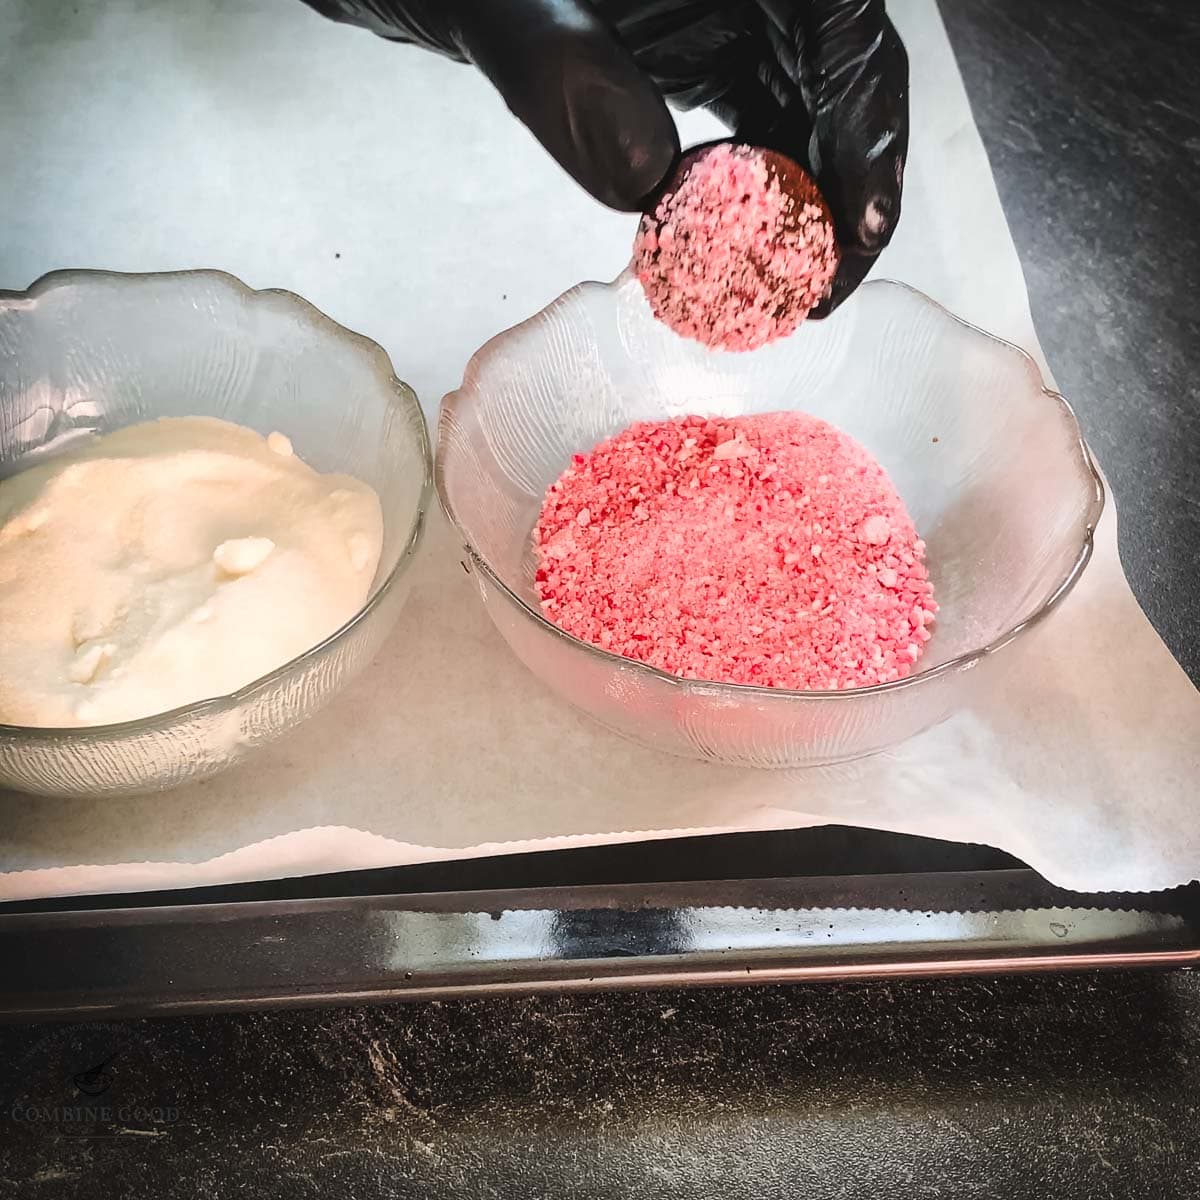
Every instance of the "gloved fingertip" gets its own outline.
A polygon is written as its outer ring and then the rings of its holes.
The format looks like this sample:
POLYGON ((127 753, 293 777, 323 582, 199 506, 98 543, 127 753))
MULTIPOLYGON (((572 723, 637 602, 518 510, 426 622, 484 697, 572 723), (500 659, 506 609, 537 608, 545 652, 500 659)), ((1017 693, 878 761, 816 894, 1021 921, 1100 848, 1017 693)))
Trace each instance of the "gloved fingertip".
POLYGON ((857 228, 857 243, 860 249, 867 253, 877 255, 889 242, 897 222, 899 205, 898 196, 881 192, 874 195, 867 202, 857 228))
POLYGON ((830 294, 825 297, 818 305, 809 312, 807 319, 814 321, 822 321, 833 313, 845 297, 836 297, 831 290, 830 294))
POLYGON ((573 111, 576 138, 574 162, 564 164, 588 191, 604 204, 619 211, 642 211, 646 198, 656 193, 675 163, 680 149, 676 126, 662 98, 647 80, 644 89, 639 85, 632 91, 602 83, 590 96, 586 91, 574 98, 573 111))
POLYGON ((620 211, 641 211, 647 198, 656 193, 672 169, 681 151, 674 121, 655 85, 643 77, 622 80, 609 77, 598 81, 594 87, 580 89, 572 99, 572 125, 576 133, 574 163, 564 163, 579 182, 605 205, 620 211))
POLYGON ((843 257, 826 297, 809 313, 809 320, 822 320, 829 316, 843 303, 848 299, 863 281, 874 265, 878 255, 843 251, 843 257))
POLYGON ((661 92, 587 0, 523 0, 519 5, 482 0, 460 6, 460 49, 493 82, 510 108, 567 172, 594 197, 615 210, 639 211, 643 197, 654 190, 673 164, 679 148, 675 125, 661 92))

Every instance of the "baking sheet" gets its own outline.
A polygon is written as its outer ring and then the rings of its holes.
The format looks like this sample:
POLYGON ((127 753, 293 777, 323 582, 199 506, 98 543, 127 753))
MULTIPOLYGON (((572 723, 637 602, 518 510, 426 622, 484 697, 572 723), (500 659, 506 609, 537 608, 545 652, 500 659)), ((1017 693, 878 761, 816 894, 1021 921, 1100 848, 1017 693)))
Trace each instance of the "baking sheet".
MULTIPOLYGON (((1200 698, 1139 611, 1120 570, 1110 503, 1091 568, 1062 609, 1015 650, 1023 660, 985 704, 877 759, 816 772, 753 772, 686 762, 628 745, 566 709, 518 665, 488 623, 441 516, 432 521, 411 603, 378 662, 330 709, 238 771, 164 796, 89 803, 0 795, 0 899, 220 882, 699 832, 791 827, 834 821, 994 845, 1016 854, 1057 884, 1083 890, 1151 890, 1200 875, 1200 830, 1190 814, 1200 760, 1200 698)), ((0 112, 0 148, 23 169, 0 181, 0 282, 20 287, 51 267, 88 265, 131 271, 220 265, 257 286, 287 286, 381 343, 432 414, 475 347, 582 278, 612 278, 627 258, 634 220, 600 210, 557 171, 472 71, 319 20, 297 4, 153 6, 122 0, 72 15, 30 0, 0 0, 0 71, 15 102, 0 112)), ((913 61, 913 136, 902 226, 878 273, 912 283, 967 319, 1026 347, 1042 362, 1015 253, 934 0, 891 3, 913 61)), ((716 122, 696 113, 681 119, 685 142, 713 135, 716 122)))

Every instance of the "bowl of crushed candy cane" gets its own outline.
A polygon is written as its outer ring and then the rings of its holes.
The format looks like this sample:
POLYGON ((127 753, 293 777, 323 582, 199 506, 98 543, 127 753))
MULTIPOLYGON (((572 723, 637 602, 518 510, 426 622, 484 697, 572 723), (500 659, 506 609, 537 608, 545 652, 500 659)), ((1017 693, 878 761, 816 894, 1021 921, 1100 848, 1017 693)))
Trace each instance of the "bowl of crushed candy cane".
POLYGON ((745 354, 716 351, 657 320, 635 273, 608 284, 582 284, 475 353, 460 387, 443 400, 435 475, 442 503, 462 537, 488 614, 520 660, 564 700, 616 732, 668 753, 760 768, 820 765, 877 753, 946 719, 1011 664, 1010 644, 1052 612, 1085 569, 1104 499, 1102 486, 1069 404, 1046 386, 1026 353, 956 318, 923 295, 890 280, 868 283, 828 321, 802 323, 795 332, 745 354))

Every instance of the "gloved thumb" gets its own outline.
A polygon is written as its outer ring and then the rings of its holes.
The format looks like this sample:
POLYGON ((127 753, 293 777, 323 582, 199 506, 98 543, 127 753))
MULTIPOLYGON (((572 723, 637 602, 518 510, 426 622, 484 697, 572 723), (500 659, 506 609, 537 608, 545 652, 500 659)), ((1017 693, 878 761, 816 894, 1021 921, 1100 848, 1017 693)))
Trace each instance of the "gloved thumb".
POLYGON ((550 154, 595 198, 617 210, 637 211, 670 170, 680 149, 675 125, 657 86, 638 68, 631 55, 585 0, 478 0, 460 5, 458 39, 463 54, 483 71, 500 92, 512 112, 531 130, 550 154))

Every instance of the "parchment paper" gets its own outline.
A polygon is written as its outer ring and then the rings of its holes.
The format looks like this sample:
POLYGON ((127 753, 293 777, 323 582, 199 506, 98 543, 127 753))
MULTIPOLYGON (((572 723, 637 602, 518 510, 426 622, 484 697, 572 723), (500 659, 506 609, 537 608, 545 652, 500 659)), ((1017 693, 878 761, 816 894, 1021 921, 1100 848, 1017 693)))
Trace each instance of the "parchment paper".
MULTIPOLYGON (((883 757, 820 772, 750 772, 671 759, 625 743, 568 710, 519 666, 489 625, 442 517, 432 520, 410 606, 378 661, 328 710, 236 772, 164 796, 85 803, 0 794, 0 899, 192 885, 692 833, 848 823, 993 845, 1013 852, 1061 886, 1149 891, 1200 875, 1200 825, 1191 814, 1200 764, 1200 698, 1136 606, 1118 562, 1111 496, 1091 568, 1062 609, 1027 640, 1008 682, 983 704, 883 757)), ((628 259, 633 219, 600 210, 558 172, 475 73, 319 20, 297 4, 154 6, 119 0, 69 15, 65 6, 0 0, 0 75, 13 102, 0 110, 0 149, 23 169, 0 179, 0 284, 21 287, 51 267, 91 265, 131 271, 219 265, 257 286, 287 286, 383 344, 432 417, 474 348, 582 278, 613 278, 628 259)), ((964 317, 1029 349, 1042 362, 1015 253, 934 0, 891 0, 912 60, 913 137, 902 226, 878 273, 910 282, 964 317)), ((695 113, 680 120, 685 143, 715 134, 716 122, 695 113)))

